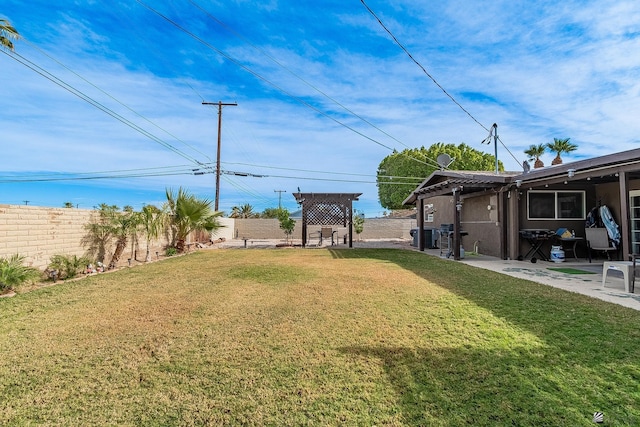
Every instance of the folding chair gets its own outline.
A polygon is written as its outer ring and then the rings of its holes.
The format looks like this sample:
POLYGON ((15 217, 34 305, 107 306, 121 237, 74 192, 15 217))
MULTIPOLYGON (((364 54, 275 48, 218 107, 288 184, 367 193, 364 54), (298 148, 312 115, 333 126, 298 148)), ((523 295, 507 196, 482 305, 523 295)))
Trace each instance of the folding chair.
POLYGON ((610 252, 617 252, 618 248, 612 245, 609 240, 607 230, 604 228, 586 228, 585 233, 588 251, 588 258, 590 263, 592 260, 592 251, 596 251, 605 252, 608 260, 611 260, 610 252))

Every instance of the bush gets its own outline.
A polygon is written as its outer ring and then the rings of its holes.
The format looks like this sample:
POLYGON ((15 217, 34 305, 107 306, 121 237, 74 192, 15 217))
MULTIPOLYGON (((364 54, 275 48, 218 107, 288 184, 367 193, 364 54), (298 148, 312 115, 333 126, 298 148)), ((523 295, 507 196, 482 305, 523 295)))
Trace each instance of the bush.
POLYGON ((51 274, 55 272, 56 276, 61 279, 68 279, 76 277, 80 272, 84 270, 91 262, 90 258, 59 254, 51 257, 50 262, 46 270, 51 274))
POLYGON ((175 247, 167 247, 165 251, 165 256, 169 257, 172 256, 176 255, 178 251, 177 250, 175 247))
POLYGON ((7 259, 0 257, 0 294, 11 290, 16 286, 39 279, 42 275, 42 272, 36 268, 23 265, 24 259, 26 257, 16 254, 7 259))

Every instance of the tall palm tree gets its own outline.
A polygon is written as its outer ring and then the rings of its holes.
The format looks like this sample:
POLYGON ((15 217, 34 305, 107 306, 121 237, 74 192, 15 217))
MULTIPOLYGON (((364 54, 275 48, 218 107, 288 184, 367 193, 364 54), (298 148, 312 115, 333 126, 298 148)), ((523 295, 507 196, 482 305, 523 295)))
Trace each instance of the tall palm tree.
POLYGON ((150 241, 158 238, 164 227, 166 215, 164 211, 153 205, 145 205, 140 213, 140 223, 141 229, 145 236, 146 240, 146 251, 145 262, 151 261, 150 248, 150 241))
POLYGON ((525 150, 524 153, 529 156, 529 160, 535 160, 534 164, 534 168, 540 168, 544 167, 544 163, 540 160, 540 156, 541 156, 546 152, 547 145, 543 144, 534 145, 530 145, 529 149, 525 150))
POLYGON ((548 143, 547 147, 552 151, 558 154, 552 161, 552 165, 562 164, 562 160, 561 155, 563 153, 568 153, 574 151, 578 148, 575 144, 569 142, 570 138, 561 139, 555 138, 553 143, 548 143))
POLYGON ((0 46, 8 49, 12 51, 14 50, 14 46, 11 40, 19 40, 20 36, 16 29, 12 26, 8 20, 4 19, 0 19, 0 46))
POLYGON ((180 187, 177 193, 169 189, 166 190, 167 203, 166 206, 168 213, 172 244, 178 252, 184 252, 188 235, 194 231, 205 231, 210 232, 221 227, 218 218, 222 216, 222 212, 214 212, 211 207, 212 201, 205 199, 199 199, 180 187))

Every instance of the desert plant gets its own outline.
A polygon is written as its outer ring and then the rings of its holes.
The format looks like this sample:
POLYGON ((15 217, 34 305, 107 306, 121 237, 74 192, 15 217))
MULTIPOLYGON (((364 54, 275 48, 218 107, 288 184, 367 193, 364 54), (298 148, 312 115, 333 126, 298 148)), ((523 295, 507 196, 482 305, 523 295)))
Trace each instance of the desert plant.
POLYGON ((18 254, 16 254, 6 258, 0 257, 0 294, 11 290, 16 286, 22 285, 24 283, 34 281, 42 276, 42 272, 36 268, 23 265, 25 257, 18 254))
POLYGON ((211 208, 212 201, 205 199, 200 199, 181 188, 177 192, 167 189, 166 194, 167 199, 166 208, 168 215, 168 227, 170 231, 171 238, 171 242, 170 246, 176 248, 178 252, 184 252, 188 235, 194 231, 205 231, 210 232, 222 227, 218 220, 222 213, 220 212, 214 212, 211 208))
POLYGON ((170 247, 172 246, 165 248, 165 256, 169 257, 172 256, 176 255, 178 251, 177 250, 175 247, 170 247))
POLYGON ((87 253, 90 257, 95 258, 97 262, 105 262, 106 250, 114 236, 114 230, 112 226, 113 219, 118 213, 118 207, 114 205, 101 204, 97 209, 97 212, 92 221, 85 225, 86 234, 83 236, 82 245, 87 249, 87 253))
POLYGON ((534 145, 530 145, 529 149, 525 150, 524 152, 529 158, 529 160, 534 160, 534 168, 540 168, 544 167, 544 163, 539 158, 546 152, 547 145, 543 144, 537 144, 539 145, 532 144, 534 145))
POLYGON ((80 272, 84 270, 91 261, 88 257, 80 257, 73 255, 58 254, 51 257, 47 270, 51 273, 55 272, 57 277, 61 279, 70 279, 76 277, 80 272))
POLYGON ((575 151, 578 147, 577 145, 570 142, 570 138, 566 138, 562 139, 554 138, 554 143, 548 143, 547 146, 549 149, 557 154, 553 160, 552 165, 562 164, 562 160, 561 155, 564 153, 569 153, 575 151))

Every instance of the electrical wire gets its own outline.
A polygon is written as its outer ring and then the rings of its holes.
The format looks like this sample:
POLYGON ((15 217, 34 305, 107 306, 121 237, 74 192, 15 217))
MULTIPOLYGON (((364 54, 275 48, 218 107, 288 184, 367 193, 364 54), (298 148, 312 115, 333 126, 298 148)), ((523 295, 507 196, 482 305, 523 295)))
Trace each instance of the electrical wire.
POLYGON ((50 81, 110 116, 150 139, 197 165, 204 164, 198 160, 157 137, 94 99, 80 91, 26 58, 17 53, 13 52, 9 53, 4 49, 0 49, 1 52, 50 81))
MULTIPOLYGON (((367 10, 377 21, 380 25, 389 35, 393 40, 407 55, 433 82, 437 87, 441 89, 444 94, 476 123, 481 127, 488 132, 490 132, 490 130, 480 122, 466 109, 431 75, 421 63, 414 58, 414 57, 388 28, 370 7, 366 3, 364 0, 360 0, 363 5, 367 10)), ((519 161, 502 141, 498 138, 502 145, 517 163, 519 161)))

